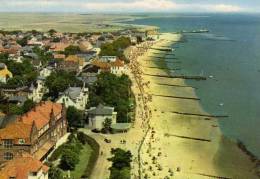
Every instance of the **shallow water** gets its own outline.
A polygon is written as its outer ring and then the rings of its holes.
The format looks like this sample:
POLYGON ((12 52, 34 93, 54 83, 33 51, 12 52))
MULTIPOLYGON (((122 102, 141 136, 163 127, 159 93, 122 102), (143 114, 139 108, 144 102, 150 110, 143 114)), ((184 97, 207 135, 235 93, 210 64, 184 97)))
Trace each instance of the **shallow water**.
POLYGON ((185 34, 184 38, 189 42, 176 44, 176 56, 183 63, 175 65, 182 69, 175 72, 178 74, 212 76, 206 81, 186 81, 191 85, 198 88, 195 93, 202 99, 201 104, 205 110, 213 114, 228 115, 231 117, 220 120, 221 129, 225 135, 233 139, 238 139, 245 143, 249 150, 260 157, 260 134, 259 130, 260 124, 260 85, 259 81, 260 77, 260 15, 215 15, 193 16, 189 14, 189 16, 182 15, 181 17, 167 17, 140 19, 130 23, 146 25, 153 25, 161 27, 161 32, 169 32, 185 30, 209 29, 210 33, 200 34, 185 34))

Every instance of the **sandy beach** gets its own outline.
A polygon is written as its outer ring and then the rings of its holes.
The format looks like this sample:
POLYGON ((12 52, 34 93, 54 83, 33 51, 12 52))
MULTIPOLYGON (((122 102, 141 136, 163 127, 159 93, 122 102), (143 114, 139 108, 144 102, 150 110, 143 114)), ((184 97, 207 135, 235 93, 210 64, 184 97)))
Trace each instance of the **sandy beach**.
MULTIPOLYGON (((226 120, 202 116, 191 116, 172 113, 175 112, 209 115, 202 108, 198 100, 193 100, 197 98, 194 87, 187 86, 184 79, 177 79, 144 75, 146 74, 159 75, 168 75, 167 70, 155 68, 158 66, 158 59, 152 58, 156 56, 162 56, 165 52, 149 49, 145 54, 137 58, 135 64, 142 72, 140 76, 143 89, 141 89, 147 98, 152 98, 145 100, 145 110, 148 111, 145 122, 143 122, 143 128, 148 131, 143 144, 140 148, 140 164, 141 178, 178 178, 183 179, 222 178, 249 179, 253 179, 258 177, 254 174, 254 163, 250 161, 249 157, 240 150, 235 143, 223 137, 218 126, 218 120, 226 120)), ((181 36, 178 34, 169 34, 161 34, 160 39, 153 46, 153 48, 161 48, 169 46, 174 42, 180 40, 181 36)), ((160 61, 161 67, 165 67, 164 63, 160 61)))

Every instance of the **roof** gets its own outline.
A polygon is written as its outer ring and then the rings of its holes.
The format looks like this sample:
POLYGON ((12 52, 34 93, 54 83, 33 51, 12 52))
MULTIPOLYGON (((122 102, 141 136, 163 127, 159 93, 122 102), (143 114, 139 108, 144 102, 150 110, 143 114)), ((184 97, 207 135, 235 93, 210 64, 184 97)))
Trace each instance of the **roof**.
POLYGON ((95 115, 112 115, 114 111, 114 107, 111 107, 105 106, 101 104, 100 104, 96 107, 91 108, 88 110, 88 114, 95 115))
POLYGON ((27 97, 23 96, 12 96, 10 97, 9 97, 8 101, 17 102, 19 102, 23 104, 27 99, 27 97))
POLYGON ((81 66, 85 65, 84 64, 84 59, 76 55, 70 55, 64 60, 67 62, 72 62, 77 63, 81 66))
POLYGON ((124 61, 122 61, 118 59, 114 62, 112 62, 110 63, 112 67, 124 67, 124 61))
POLYGON ((40 171, 41 169, 45 174, 48 172, 49 168, 50 167, 48 167, 38 160, 34 159, 31 155, 27 154, 23 154, 23 155, 12 160, 4 164, 3 168, 1 168, 0 173, 0 178, 3 179, 9 179, 10 177, 14 177, 17 179, 24 179, 28 178, 29 173, 36 172, 40 171))
POLYGON ((31 124, 32 126, 33 122, 35 122, 36 128, 39 130, 47 124, 49 123, 51 114, 53 112, 55 117, 56 116, 59 115, 62 111, 62 105, 57 103, 54 103, 50 101, 46 101, 46 102, 39 103, 36 107, 19 118, 19 120, 26 124, 31 124))
POLYGON ((111 127, 112 129, 120 131, 123 130, 127 130, 131 128, 132 124, 133 123, 115 123, 117 124, 112 124, 111 127))
POLYGON ((79 95, 80 97, 81 87, 70 87, 63 93, 67 95, 71 98, 71 99, 76 100, 76 99, 79 95))
POLYGON ((11 139, 15 140, 14 143, 18 143, 18 140, 21 139, 25 139, 25 143, 28 144, 30 143, 30 137, 32 126, 31 124, 26 124, 22 122, 16 121, 15 122, 8 124, 5 128, 1 129, 0 130, 0 139, 11 139))
POLYGON ((53 43, 50 48, 52 51, 56 51, 56 52, 60 51, 64 51, 66 47, 67 48, 70 44, 68 43, 53 43))

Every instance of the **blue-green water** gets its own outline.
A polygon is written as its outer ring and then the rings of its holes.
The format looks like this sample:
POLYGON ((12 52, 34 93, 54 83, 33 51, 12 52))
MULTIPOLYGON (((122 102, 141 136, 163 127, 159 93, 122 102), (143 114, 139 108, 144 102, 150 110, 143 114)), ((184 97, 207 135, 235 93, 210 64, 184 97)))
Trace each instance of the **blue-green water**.
POLYGON ((214 76, 206 81, 197 82, 193 81, 186 81, 190 84, 199 88, 196 91, 197 95, 202 99, 201 104, 205 110, 213 114, 226 114, 231 117, 221 120, 220 125, 222 130, 225 135, 233 139, 239 139, 244 143, 251 152, 260 157, 260 15, 237 15, 210 14, 212 15, 198 16, 167 17, 139 19, 128 23, 159 26, 162 32, 170 32, 184 30, 210 29, 210 33, 200 34, 188 34, 184 37, 189 42, 177 44, 176 55, 183 63, 179 65, 182 70, 176 73, 196 75, 202 74, 206 76, 214 76), (222 106, 218 105, 221 103, 225 104, 222 106))

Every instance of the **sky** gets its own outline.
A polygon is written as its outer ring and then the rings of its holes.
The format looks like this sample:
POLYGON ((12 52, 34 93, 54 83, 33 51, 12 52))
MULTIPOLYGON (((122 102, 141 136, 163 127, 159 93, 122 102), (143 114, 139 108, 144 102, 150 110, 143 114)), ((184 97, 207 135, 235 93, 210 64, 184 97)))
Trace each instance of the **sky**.
POLYGON ((208 12, 231 13, 256 12, 260 12, 260 0, 0 0, 0 12, 86 12, 84 13, 93 12, 120 12, 118 13, 127 12, 203 12, 208 13, 208 12))

